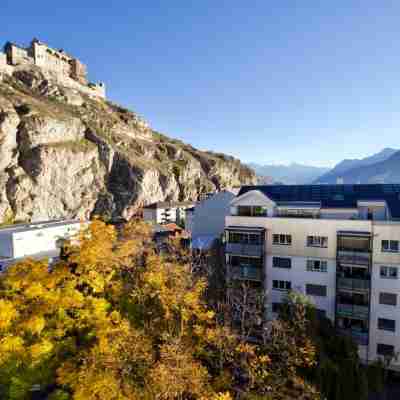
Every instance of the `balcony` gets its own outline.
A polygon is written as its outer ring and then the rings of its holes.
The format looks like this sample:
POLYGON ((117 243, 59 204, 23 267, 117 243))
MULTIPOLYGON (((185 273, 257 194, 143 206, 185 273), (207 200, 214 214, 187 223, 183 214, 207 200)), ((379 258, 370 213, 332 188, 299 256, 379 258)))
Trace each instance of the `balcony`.
POLYGON ((368 319, 369 309, 368 305, 343 304, 339 303, 337 305, 337 316, 351 318, 368 319))
POLYGON ((342 264, 359 265, 368 266, 370 263, 370 253, 368 252, 353 250, 348 250, 338 249, 338 253, 337 257, 339 262, 342 264))
POLYGON ((338 277, 337 284, 337 288, 340 289, 352 290, 361 291, 368 291, 370 287, 370 280, 368 279, 346 278, 342 277, 338 277))
POLYGON ((231 254, 241 255, 252 256, 262 256, 263 252, 263 246, 260 244, 238 243, 233 243, 227 242, 226 245, 225 252, 231 254))
POLYGON ((230 267, 231 273, 231 277, 234 279, 247 280, 258 281, 262 281, 262 268, 256 266, 246 265, 243 265, 239 266, 232 266, 230 267))
POLYGON ((344 336, 348 336, 352 338, 358 345, 362 345, 364 346, 368 345, 368 332, 364 332, 356 329, 350 329, 337 329, 338 333, 344 336))

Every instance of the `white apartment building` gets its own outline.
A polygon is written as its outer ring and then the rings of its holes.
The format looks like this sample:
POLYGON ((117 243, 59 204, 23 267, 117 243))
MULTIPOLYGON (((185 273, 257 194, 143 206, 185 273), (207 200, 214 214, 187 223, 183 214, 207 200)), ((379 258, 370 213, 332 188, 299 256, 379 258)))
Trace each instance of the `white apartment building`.
POLYGON ((194 206, 194 201, 186 201, 184 202, 159 202, 153 203, 148 205, 143 208, 143 219, 148 222, 151 222, 157 224, 172 223, 183 224, 185 219, 185 210, 194 206))
MULTIPOLYGON (((340 333, 351 336, 359 346, 360 357, 367 362, 389 353, 400 353, 400 185, 298 185, 244 186, 231 202, 231 215, 225 218, 226 246, 226 260, 231 277, 251 281, 261 286, 265 292, 268 315, 275 316, 288 290, 296 290, 309 296, 319 312, 331 319, 340 333)), ((392 368, 400 368, 400 360, 393 363, 392 368)))
POLYGON ((37 222, 33 223, 12 225, 7 227, 0 228, 0 272, 4 270, 8 266, 17 262, 26 257, 41 258, 48 257, 50 262, 53 261, 59 257, 61 241, 69 238, 79 232, 81 225, 81 221, 71 220, 57 220, 53 221, 37 222))

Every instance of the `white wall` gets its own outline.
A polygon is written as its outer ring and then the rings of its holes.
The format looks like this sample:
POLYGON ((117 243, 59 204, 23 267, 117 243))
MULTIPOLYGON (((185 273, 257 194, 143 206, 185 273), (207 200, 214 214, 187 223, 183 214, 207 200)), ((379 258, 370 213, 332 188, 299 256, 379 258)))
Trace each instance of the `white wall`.
MULTIPOLYGON (((369 352, 369 358, 373 359, 377 356, 376 352, 378 343, 382 343, 395 346, 395 352, 400 352, 400 279, 389 279, 380 277, 380 266, 385 265, 390 266, 390 265, 399 267, 399 274, 400 272, 400 264, 378 263, 374 263, 372 270, 371 293, 370 333, 369 352), (397 305, 394 306, 379 304, 379 292, 397 293, 397 305), (396 331, 394 332, 378 330, 378 318, 384 318, 396 320, 396 331)), ((396 364, 400 367, 400 360, 398 360, 396 364)))
MULTIPOLYGON (((327 297, 313 296, 308 296, 316 307, 318 309, 325 310, 327 317, 334 321, 335 315, 336 266, 336 261, 331 259, 321 259, 327 261, 327 272, 315 272, 307 271, 306 264, 308 258, 304 257, 290 257, 292 261, 292 265, 290 269, 278 268, 274 268, 272 262, 273 256, 283 256, 277 253, 275 254, 268 254, 266 258, 266 274, 267 302, 270 306, 274 302, 282 302, 287 292, 272 289, 272 280, 280 280, 291 281, 292 286, 292 290, 306 294, 306 284, 315 284, 327 286, 327 297)), ((314 257, 309 257, 314 259, 314 257)))
POLYGON ((222 191, 213 195, 209 198, 198 203, 195 207, 192 232, 192 237, 203 236, 213 236, 218 237, 224 232, 225 224, 225 217, 230 214, 230 202, 235 196, 234 194, 228 191, 222 191))
POLYGON ((32 229, 13 233, 13 258, 19 258, 43 252, 47 252, 57 250, 57 241, 62 238, 67 238, 75 234, 79 231, 81 223, 77 222, 68 224, 32 229))

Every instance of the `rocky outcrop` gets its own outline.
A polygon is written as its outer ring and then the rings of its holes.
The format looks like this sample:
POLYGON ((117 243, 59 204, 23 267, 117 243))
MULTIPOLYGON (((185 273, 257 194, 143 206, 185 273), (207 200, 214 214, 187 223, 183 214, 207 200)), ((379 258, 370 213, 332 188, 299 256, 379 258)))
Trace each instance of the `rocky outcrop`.
POLYGON ((186 144, 153 131, 145 121, 136 114, 117 105, 62 86, 35 68, 26 68, 15 71, 13 76, 5 76, 0 83, 0 222, 11 220, 34 220, 67 217, 88 217, 93 213, 129 218, 145 204, 162 200, 194 200, 203 192, 255 183, 255 176, 253 171, 241 164, 239 160, 222 154, 200 151, 186 144))

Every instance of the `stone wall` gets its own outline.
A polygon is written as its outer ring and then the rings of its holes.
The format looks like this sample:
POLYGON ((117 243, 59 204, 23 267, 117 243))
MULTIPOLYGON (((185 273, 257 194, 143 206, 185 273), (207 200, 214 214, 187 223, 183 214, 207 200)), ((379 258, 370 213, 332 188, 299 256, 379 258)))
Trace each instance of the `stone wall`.
POLYGON ((7 64, 7 55, 4 53, 0 52, 0 80, 2 80, 2 77, 4 74, 11 75, 13 70, 13 67, 7 64))
POLYGON ((17 46, 13 44, 9 44, 6 49, 8 56, 8 60, 11 65, 33 64, 34 63, 34 59, 29 54, 28 49, 25 49, 17 46))
POLYGON ((33 55, 36 65, 50 69, 62 75, 69 76, 71 75, 71 67, 70 63, 71 59, 70 57, 60 52, 51 49, 47 46, 37 41, 33 41, 31 45, 33 51, 33 55))

